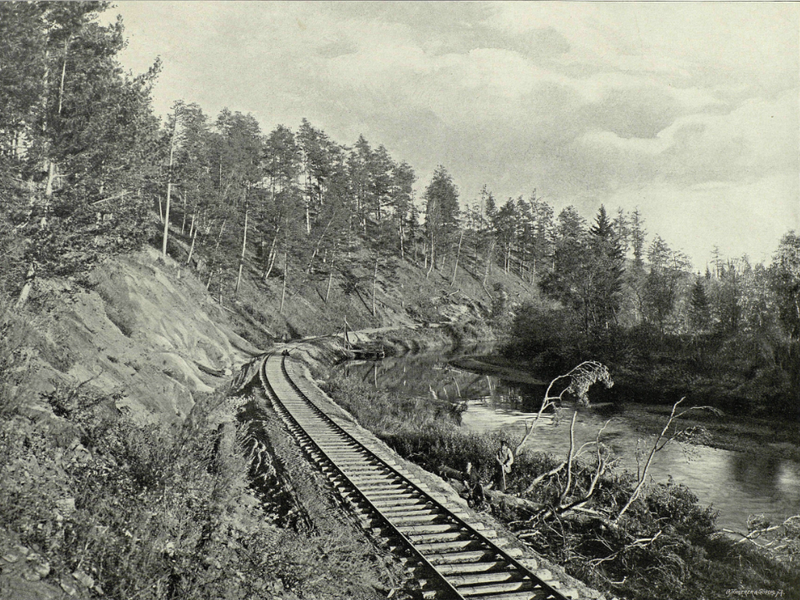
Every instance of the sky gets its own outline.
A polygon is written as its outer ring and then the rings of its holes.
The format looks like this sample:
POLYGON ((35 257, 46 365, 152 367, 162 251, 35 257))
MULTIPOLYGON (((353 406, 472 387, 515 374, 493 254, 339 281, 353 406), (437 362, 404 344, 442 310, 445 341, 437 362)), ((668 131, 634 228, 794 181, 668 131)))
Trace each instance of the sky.
POLYGON ((122 2, 108 16, 122 15, 129 43, 119 59, 136 74, 145 71, 159 55, 164 65, 154 92, 155 109, 164 116, 176 99, 197 103, 212 117, 224 107, 256 116, 265 134, 281 123, 295 130, 304 117, 339 143, 352 145, 361 134, 375 147, 384 145, 396 161, 408 161, 418 174, 417 191, 420 197, 438 164, 445 166, 459 188, 462 206, 476 201, 484 184, 500 202, 535 192, 558 211, 571 204, 590 222, 602 203, 608 211, 640 209, 651 239, 655 233, 692 258, 695 269, 703 272, 715 244, 724 256, 768 262, 786 232, 800 229, 800 4, 792 2, 618 2, 122 2))

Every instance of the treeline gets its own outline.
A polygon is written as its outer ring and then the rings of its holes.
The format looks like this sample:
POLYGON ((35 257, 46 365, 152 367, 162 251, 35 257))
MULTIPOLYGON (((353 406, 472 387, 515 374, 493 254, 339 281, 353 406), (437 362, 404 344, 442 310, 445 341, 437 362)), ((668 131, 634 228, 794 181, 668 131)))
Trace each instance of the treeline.
POLYGON ((458 188, 445 168, 438 166, 419 199, 415 197, 416 174, 410 164, 392 157, 385 147, 371 145, 362 135, 351 147, 337 142, 304 119, 296 130, 280 124, 265 133, 254 117, 225 109, 212 119, 196 104, 177 101, 163 124, 153 114, 150 92, 160 69, 158 61, 145 75, 125 74, 116 57, 125 44, 121 20, 102 26, 97 19, 108 3, 0 3, 0 192, 3 196, 0 242, 5 264, 5 290, 25 297, 34 276, 78 274, 104 256, 150 242, 196 268, 209 289, 222 294, 236 293, 246 261, 249 275, 267 282, 292 268, 311 278, 330 279, 349 262, 361 261, 370 266, 393 256, 431 272, 436 269, 455 285, 461 265, 488 288, 494 269, 516 274, 564 307, 583 336, 596 337, 614 328, 646 325, 666 334, 770 330, 783 339, 799 337, 800 242, 793 232, 784 237, 771 267, 717 256, 703 275, 694 275, 687 257, 656 234, 649 242, 642 213, 619 210, 612 217, 602 206, 590 227, 572 206, 558 213, 536 193, 499 203, 485 186, 477 200, 461 208, 458 188))
POLYGON ((725 260, 716 249, 704 273, 693 273, 689 259, 657 235, 647 245, 643 219, 637 210, 629 218, 621 210, 612 222, 602 206, 590 227, 571 207, 561 212, 553 229, 551 262, 536 280, 544 296, 557 302, 553 307, 532 301, 517 309, 511 328, 511 341, 504 350, 507 356, 532 361, 532 368, 543 376, 555 376, 583 360, 599 360, 611 366, 618 384, 608 398, 671 403, 684 395, 737 413, 797 418, 800 397, 800 237, 793 230, 782 238, 771 264, 753 263, 746 257, 725 260))
POLYGON ((0 225, 0 248, 4 264, 2 281, 8 293, 17 292, 26 278, 23 300, 36 274, 66 274, 109 253, 137 248, 146 238, 147 197, 158 181, 159 122, 152 113, 150 92, 161 65, 156 63, 146 74, 135 76, 124 73, 115 56, 125 45, 121 21, 101 26, 97 17, 108 5, 103 2, 11 2, 0 5, 0 193, 2 197, 0 225))

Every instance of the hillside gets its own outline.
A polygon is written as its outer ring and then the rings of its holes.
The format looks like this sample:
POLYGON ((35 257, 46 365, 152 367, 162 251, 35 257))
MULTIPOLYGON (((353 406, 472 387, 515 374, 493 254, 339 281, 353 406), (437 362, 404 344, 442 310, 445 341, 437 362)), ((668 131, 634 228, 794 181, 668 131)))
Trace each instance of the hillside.
POLYGON ((165 420, 187 417, 197 393, 209 393, 228 382, 237 366, 281 340, 342 333, 346 319, 350 330, 444 326, 445 337, 455 343, 460 338, 492 338, 489 321, 507 318, 512 307, 535 292, 513 275, 496 268, 489 280, 495 290, 491 293, 472 272, 469 261, 463 260, 454 286, 449 274, 434 269, 427 278, 425 270, 391 255, 380 259, 374 286, 375 315, 372 311, 374 256, 361 250, 332 277, 304 273, 290 258, 282 313, 283 272, 265 282, 258 274, 254 257, 248 257, 238 295, 227 289, 221 295, 209 293, 195 270, 186 266, 183 246, 177 238, 166 260, 153 248, 106 259, 79 283, 73 277, 37 279, 24 313, 33 326, 30 370, 24 386, 31 398, 60 386, 87 384, 114 398, 118 408, 143 409, 150 419, 165 420))
MULTIPOLYGON (((171 571, 185 593, 196 594, 202 579, 195 579, 212 552, 218 573, 242 572, 225 586, 256 585, 259 594, 300 594, 334 597, 341 591, 325 582, 348 580, 347 597, 377 598, 394 588, 396 597, 411 597, 399 568, 352 524, 330 518, 334 505, 311 470, 302 468, 268 415, 256 412, 258 427, 270 428, 267 446, 250 445, 247 431, 235 424, 240 401, 232 403, 223 394, 239 366, 272 346, 276 340, 337 333, 347 318, 351 328, 372 328, 397 351, 453 343, 465 337, 491 336, 492 296, 464 269, 454 285, 435 270, 429 275, 407 262, 387 260, 376 281, 376 315, 363 283, 370 271, 356 261, 332 281, 328 305, 315 292, 320 283, 308 275, 287 285, 283 314, 280 310, 281 279, 264 283, 246 273, 238 295, 211 296, 193 270, 184 266, 178 243, 166 260, 152 247, 106 259, 82 276, 38 278, 23 310, 3 309, 0 375, 0 442, 7 451, 0 462, 3 484, 0 501, 6 516, 0 526, 0 589, 18 598, 96 597, 108 592, 126 598, 145 590, 160 598, 167 591, 146 588, 144 573, 156 578, 171 571), (258 541, 265 560, 275 560, 274 570, 249 572, 240 536, 258 541), (258 452, 270 493, 250 487, 250 476, 261 474, 236 450, 235 439, 243 451, 258 452), (223 531, 212 548, 192 542, 206 526, 223 531), (162 550, 168 539, 180 540, 182 566, 162 550), (305 573, 304 579, 282 582, 280 573, 305 573), (350 576, 342 571, 354 560, 363 565, 350 576), (127 567, 116 563, 123 552, 135 560, 127 567), (223 471, 206 472, 207 464, 227 465, 223 471), (196 497, 192 489, 221 490, 196 497), (142 520, 157 505, 152 525, 142 520), (304 537, 303 528, 311 526, 314 537, 304 537), (134 538, 125 537, 134 526, 140 529, 134 538), (106 532, 100 539, 93 532, 99 527, 106 532)), ((513 299, 526 293, 525 285, 501 272, 496 275, 513 299)), ((510 300, 500 311, 495 300, 495 318, 506 318, 510 300)), ((206 594, 223 593, 211 585, 206 594)))

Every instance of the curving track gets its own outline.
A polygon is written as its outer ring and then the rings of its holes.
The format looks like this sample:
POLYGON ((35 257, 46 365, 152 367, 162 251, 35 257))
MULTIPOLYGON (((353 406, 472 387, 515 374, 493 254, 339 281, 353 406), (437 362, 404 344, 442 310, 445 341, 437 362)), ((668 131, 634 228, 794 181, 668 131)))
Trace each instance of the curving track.
POLYGON ((382 459, 358 441, 317 407, 301 389, 302 381, 294 382, 286 369, 286 356, 268 355, 261 364, 260 376, 265 392, 300 445, 325 474, 343 497, 379 523, 384 534, 400 539, 421 565, 436 595, 442 597, 494 600, 566 600, 564 596, 537 576, 456 514, 449 510, 422 488, 402 474, 388 461, 382 459))

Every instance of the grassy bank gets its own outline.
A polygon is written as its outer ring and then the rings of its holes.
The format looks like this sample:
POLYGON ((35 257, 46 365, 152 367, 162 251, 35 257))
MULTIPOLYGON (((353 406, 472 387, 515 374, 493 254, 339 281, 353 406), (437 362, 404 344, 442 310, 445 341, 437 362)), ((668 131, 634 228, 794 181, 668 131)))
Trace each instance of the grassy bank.
MULTIPOLYGON (((800 422, 790 419, 778 419, 771 417, 757 417, 726 413, 721 417, 709 412, 699 411, 688 414, 681 419, 685 427, 702 427, 707 433, 703 440, 704 445, 725 450, 750 453, 798 461, 800 457, 800 448, 797 443, 800 438, 800 422)), ((495 376, 513 384, 543 384, 533 371, 530 362, 493 354, 458 358, 449 362, 454 367, 472 372, 495 376)), ((671 404, 634 404, 632 409, 628 402, 619 398, 619 390, 615 390, 617 403, 614 408, 630 418, 629 423, 643 435, 654 435, 660 431, 671 410, 671 404)), ((611 393, 601 388, 598 393, 606 395, 611 393)), ((614 388, 625 386, 616 382, 614 388)))
MULTIPOLYGON (((688 488, 672 484, 650 485, 617 524, 614 519, 633 492, 636 482, 633 476, 608 469, 598 479, 588 501, 571 511, 552 511, 553 506, 563 505, 567 474, 564 468, 547 477, 546 473, 556 470, 564 458, 523 451, 518 457, 508 481, 508 496, 490 492, 489 510, 541 554, 565 567, 568 572, 594 587, 631 599, 669 598, 674 600, 725 597, 730 589, 759 589, 782 590, 787 598, 800 586, 800 569, 789 560, 782 562, 749 544, 738 544, 716 533, 713 512, 700 506, 688 488), (530 484, 540 477, 538 485, 530 484)), ((404 457, 434 472, 443 464, 463 470, 468 460, 476 466, 484 482, 492 480, 498 440, 495 436, 467 432, 459 427, 459 411, 447 402, 398 398, 340 374, 328 381, 328 393, 364 425, 404 457)), ((589 494, 598 464, 591 456, 574 462, 567 504, 589 494)))
POLYGON ((596 360, 608 365, 614 374, 615 386, 600 396, 603 401, 621 401, 671 405, 684 395, 696 404, 709 404, 735 415, 800 420, 800 344, 773 329, 687 334, 667 334, 645 324, 630 328, 612 327, 588 337, 582 333, 571 315, 564 310, 548 309, 529 304, 520 308, 514 320, 511 341, 504 346, 503 356, 547 381, 584 360, 596 360))
MULTIPOLYGON (((209 409, 220 405, 222 398, 211 396, 182 427, 137 426, 111 411, 101 400, 86 393, 57 392, 48 398, 62 417, 35 421, 18 414, 4 414, 0 421, 0 481, 0 542, 6 562, 14 552, 21 579, 77 592, 81 597, 164 599, 173 598, 213 599, 266 598, 379 598, 382 578, 376 571, 370 548, 354 539, 348 530, 324 531, 278 526, 278 515, 270 513, 251 490, 242 428, 230 421, 219 427, 205 419, 209 409)), ((44 588, 32 588, 29 598, 41 597, 44 588)), ((9 565, 4 565, 4 576, 9 577, 9 565)))

